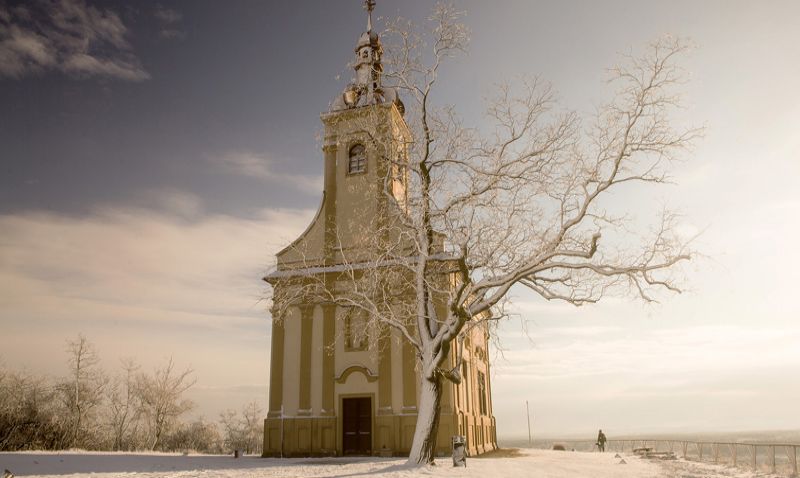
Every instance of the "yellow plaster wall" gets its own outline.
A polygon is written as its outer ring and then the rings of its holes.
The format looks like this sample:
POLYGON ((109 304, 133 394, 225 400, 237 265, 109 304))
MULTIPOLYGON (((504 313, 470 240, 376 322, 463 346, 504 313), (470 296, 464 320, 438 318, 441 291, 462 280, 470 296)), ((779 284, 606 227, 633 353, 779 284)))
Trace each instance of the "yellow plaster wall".
POLYGON ((320 205, 313 220, 301 236, 291 244, 285 248, 276 255, 279 269, 295 268, 318 264, 322 261, 324 246, 324 222, 322 218, 325 206, 325 201, 332 200, 324 195, 320 205))
POLYGON ((402 408, 403 398, 403 382, 402 341, 403 339, 400 332, 396 330, 392 330, 391 350, 392 356, 392 405, 394 413, 400 413, 402 408))
MULTIPOLYGON (((346 351, 343 338, 345 333, 344 326, 344 316, 347 312, 341 308, 337 308, 335 330, 336 335, 335 354, 335 366, 334 366, 336 377, 338 377, 348 368, 353 365, 366 367, 375 375, 377 375, 378 365, 378 360, 377 353, 370 349, 374 344, 374 338, 370 336, 370 347, 363 351, 346 351)), ((351 374, 355 376, 361 374, 351 374)))
MULTIPOLYGON (((393 141, 401 137, 410 138, 410 133, 394 105, 355 109, 322 116, 325 127, 325 184, 329 185, 315 218, 299 239, 278 254, 278 270, 342 262, 338 247, 349 248, 357 247, 373 232, 374 219, 382 210, 384 198, 380 191, 387 164, 379 159, 388 152, 383 147, 392 148, 393 141), (367 173, 348 175, 349 147, 362 140, 367 147, 367 173), (379 133, 392 138, 377 149, 365 140, 366 118, 378 125, 388 125, 379 133), (333 220, 339 227, 337 236, 325 233, 325 223, 333 220)), ((315 306, 312 313, 311 364, 311 416, 296 417, 299 403, 301 313, 297 307, 291 307, 284 318, 285 336, 283 382, 283 418, 271 416, 265 421, 264 454, 268 456, 314 456, 341 453, 341 426, 340 405, 342 396, 372 396, 374 413, 379 402, 379 381, 369 380, 360 372, 350 373, 344 383, 333 382, 335 417, 321 417, 323 382, 338 377, 349 367, 355 365, 366 367, 374 374, 378 374, 378 355, 376 351, 348 351, 344 350, 342 310, 335 310, 335 355, 333 359, 333 377, 323 377, 323 318, 321 306, 315 306)), ((438 443, 440 453, 449 453, 451 434, 462 433, 468 436, 468 452, 473 455, 495 448, 495 431, 493 416, 478 416, 476 369, 483 370, 490 382, 488 365, 480 361, 472 364, 464 385, 455 386, 446 382, 438 443), (464 393, 468 389, 471 402, 467 408, 464 393)), ((378 455, 383 447, 394 454, 407 454, 411 444, 416 418, 413 407, 404 409, 404 372, 403 339, 397 331, 392 331, 391 350, 392 410, 373 415, 373 451, 378 455)), ((465 358, 473 362, 476 343, 488 351, 483 328, 477 327, 471 333, 469 350, 465 351, 465 358)), ((487 382, 489 409, 491 414, 491 385, 487 382)))

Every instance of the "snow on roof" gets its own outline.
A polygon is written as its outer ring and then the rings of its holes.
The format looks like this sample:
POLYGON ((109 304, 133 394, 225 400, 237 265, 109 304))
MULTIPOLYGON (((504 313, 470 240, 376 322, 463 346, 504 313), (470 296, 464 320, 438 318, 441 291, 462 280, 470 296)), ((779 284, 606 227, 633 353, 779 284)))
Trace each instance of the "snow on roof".
MULTIPOLYGON (((276 270, 264 277, 264 280, 279 279, 297 277, 310 276, 325 273, 345 272, 352 270, 362 270, 372 268, 379 268, 403 265, 412 265, 419 259, 419 255, 406 258, 389 260, 384 260, 376 262, 364 262, 332 265, 328 266, 316 266, 297 268, 282 270, 276 270)), ((438 261, 456 260, 454 256, 447 254, 441 253, 429 256, 427 260, 438 261)))

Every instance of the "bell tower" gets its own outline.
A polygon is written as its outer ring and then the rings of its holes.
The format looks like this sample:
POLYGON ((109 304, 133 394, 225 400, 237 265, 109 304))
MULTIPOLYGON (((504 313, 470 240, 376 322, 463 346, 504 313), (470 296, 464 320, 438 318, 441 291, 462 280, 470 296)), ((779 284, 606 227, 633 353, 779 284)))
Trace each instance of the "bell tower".
POLYGON ((372 28, 372 12, 375 5, 374 0, 365 0, 365 7, 368 13, 367 30, 360 35, 354 50, 355 56, 351 65, 354 71, 354 78, 332 102, 328 112, 322 114, 321 119, 325 127, 323 148, 325 161, 324 171, 324 215, 326 236, 325 256, 328 263, 338 263, 346 249, 359 248, 359 237, 369 234, 392 201, 404 205, 407 179, 406 162, 406 146, 410 140, 410 131, 403 117, 405 110, 396 90, 383 85, 382 47, 379 35, 372 28))

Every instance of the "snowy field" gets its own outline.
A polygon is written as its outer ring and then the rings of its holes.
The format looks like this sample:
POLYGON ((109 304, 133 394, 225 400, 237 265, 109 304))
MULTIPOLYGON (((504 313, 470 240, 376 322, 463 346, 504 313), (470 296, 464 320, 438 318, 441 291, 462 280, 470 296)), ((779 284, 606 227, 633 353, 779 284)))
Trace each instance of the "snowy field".
POLYGON ((429 467, 407 467, 401 459, 358 458, 280 459, 265 459, 254 457, 235 459, 231 457, 202 455, 90 453, 70 452, 58 453, 52 452, 0 453, 0 470, 9 469, 18 477, 41 476, 77 477, 90 475, 94 478, 127 477, 166 478, 191 477, 247 478, 276 477, 348 477, 371 476, 389 478, 414 477, 454 477, 477 478, 502 477, 575 478, 748 478, 769 476, 718 466, 681 461, 654 462, 623 454, 626 464, 620 464, 614 453, 589 453, 540 450, 522 450, 518 457, 469 458, 467 468, 453 468, 449 459, 438 459, 439 466, 429 467))

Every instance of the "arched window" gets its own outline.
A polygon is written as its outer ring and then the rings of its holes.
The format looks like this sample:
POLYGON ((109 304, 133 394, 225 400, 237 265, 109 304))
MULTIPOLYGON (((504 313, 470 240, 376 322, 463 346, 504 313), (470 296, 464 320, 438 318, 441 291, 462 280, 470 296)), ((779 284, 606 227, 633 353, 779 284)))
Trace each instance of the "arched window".
POLYGON ((352 174, 364 172, 366 169, 367 156, 365 147, 361 144, 356 144, 350 148, 349 155, 348 173, 352 174))

